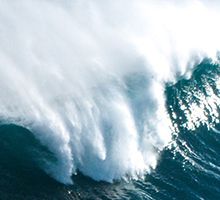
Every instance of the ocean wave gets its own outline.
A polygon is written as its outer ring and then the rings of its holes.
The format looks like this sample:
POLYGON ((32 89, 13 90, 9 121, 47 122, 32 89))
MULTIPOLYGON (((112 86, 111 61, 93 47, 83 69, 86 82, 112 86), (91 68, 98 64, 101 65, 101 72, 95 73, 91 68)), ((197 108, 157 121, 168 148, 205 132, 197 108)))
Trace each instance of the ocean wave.
MULTIPOLYGON (((219 30, 215 27, 219 20, 219 15, 214 6, 198 1, 187 1, 180 5, 172 3, 136 1, 107 1, 103 2, 97 1, 90 2, 84 1, 48 1, 26 0, 9 2, 1 0, 0 17, 0 91, 0 119, 3 124, 12 123, 26 128, 56 157, 57 161, 44 167, 45 171, 56 179, 63 183, 72 183, 71 177, 78 170, 96 180, 104 180, 110 182, 117 179, 126 179, 142 177, 156 167, 159 154, 172 140, 172 126, 166 106, 165 88, 167 83, 172 85, 180 79, 189 78, 195 68, 205 57, 212 58, 215 63, 218 59, 219 30)), ((197 123, 199 117, 191 116, 192 123, 188 120, 186 126, 197 123)))

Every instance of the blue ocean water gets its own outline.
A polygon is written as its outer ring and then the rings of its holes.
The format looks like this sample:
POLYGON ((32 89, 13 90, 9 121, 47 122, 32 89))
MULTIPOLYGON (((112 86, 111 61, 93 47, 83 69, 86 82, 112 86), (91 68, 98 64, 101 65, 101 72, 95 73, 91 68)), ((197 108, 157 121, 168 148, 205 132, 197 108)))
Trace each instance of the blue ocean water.
MULTIPOLYGON (((114 183, 100 182, 95 181, 79 172, 78 175, 72 175, 74 185, 66 185, 58 182, 49 176, 40 166, 48 160, 56 163, 56 157, 52 154, 48 148, 40 143, 29 130, 13 124, 1 125, 0 130, 0 199, 29 199, 33 200, 52 199, 61 199, 65 200, 72 199, 156 199, 205 199, 214 200, 220 198, 220 154, 220 124, 213 117, 211 110, 211 102, 208 104, 210 108, 207 107, 203 108, 199 99, 198 94, 213 98, 208 90, 212 90, 216 97, 219 97, 220 92, 216 85, 216 77, 219 78, 220 72, 220 68, 218 64, 213 64, 212 60, 206 59, 196 67, 190 79, 181 79, 175 84, 166 86, 165 94, 167 99, 166 106, 175 128, 171 143, 160 152, 159 161, 156 168, 150 173, 145 175, 142 179, 126 181, 115 181, 114 183), (193 112, 189 106, 193 103, 200 104, 200 109, 206 109, 207 113, 207 121, 193 121, 194 127, 188 124, 187 110, 193 112), (181 109, 184 104, 186 109, 181 109)), ((219 111, 219 106, 216 110, 219 111)))

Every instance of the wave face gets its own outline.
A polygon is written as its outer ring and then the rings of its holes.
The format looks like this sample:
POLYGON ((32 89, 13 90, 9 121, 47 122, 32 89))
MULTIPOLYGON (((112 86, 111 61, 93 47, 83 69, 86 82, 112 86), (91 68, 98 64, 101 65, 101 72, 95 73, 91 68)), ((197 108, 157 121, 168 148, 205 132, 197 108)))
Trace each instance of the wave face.
POLYGON ((196 65, 202 62, 205 57, 211 58, 213 63, 218 63, 217 51, 220 43, 218 23, 220 17, 216 9, 218 5, 197 1, 186 1, 182 4, 147 1, 136 0, 126 1, 75 1, 65 0, 49 1, 25 0, 12 2, 0 0, 0 44, 0 118, 1 124, 13 124, 23 127, 32 132, 37 139, 56 157, 55 161, 49 159, 44 170, 53 177, 59 181, 66 184, 72 183, 71 176, 78 171, 96 180, 102 180, 110 182, 120 179, 140 178, 156 167, 158 157, 163 148, 172 142, 173 132, 177 134, 180 127, 176 123, 189 129, 194 129, 207 122, 206 113, 201 116, 200 110, 210 107, 211 117, 216 123, 218 115, 213 103, 204 103, 202 94, 198 93, 198 101, 189 106, 184 102, 180 103, 180 113, 185 113, 188 120, 184 125, 179 118, 175 118, 175 110, 171 118, 166 106, 167 102, 165 92, 167 84, 173 85, 180 79, 189 78, 196 65))

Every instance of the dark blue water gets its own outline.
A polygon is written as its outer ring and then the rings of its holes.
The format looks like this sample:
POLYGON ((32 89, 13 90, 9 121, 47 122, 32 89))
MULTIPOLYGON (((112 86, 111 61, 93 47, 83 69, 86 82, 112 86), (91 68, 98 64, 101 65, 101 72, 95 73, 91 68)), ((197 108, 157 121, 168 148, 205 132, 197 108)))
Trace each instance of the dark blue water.
POLYGON ((211 98, 220 96, 219 90, 216 84, 220 75, 220 68, 217 64, 213 64, 207 59, 202 62, 195 70, 189 80, 180 80, 174 85, 167 85, 165 93, 167 98, 167 108, 174 127, 173 140, 168 147, 161 152, 157 167, 152 173, 146 175, 144 179, 127 182, 121 181, 113 183, 99 182, 94 181, 88 177, 83 176, 80 172, 73 176, 74 185, 64 185, 56 181, 46 174, 42 169, 47 164, 47 160, 56 162, 56 159, 50 151, 37 140, 27 129, 10 124, 0 126, 0 199, 6 200, 7 199, 53 200, 84 199, 132 199, 136 200, 141 199, 203 199, 215 200, 220 199, 220 131, 220 127, 217 114, 212 114, 212 106, 215 106, 215 111, 219 113, 218 103, 213 100, 213 104, 201 103, 201 97, 205 96, 211 98), (205 112, 206 120, 203 120, 202 115, 190 121, 188 113, 192 116, 194 111, 191 106, 193 103, 201 108, 205 112), (213 92, 211 96, 210 90, 213 92))

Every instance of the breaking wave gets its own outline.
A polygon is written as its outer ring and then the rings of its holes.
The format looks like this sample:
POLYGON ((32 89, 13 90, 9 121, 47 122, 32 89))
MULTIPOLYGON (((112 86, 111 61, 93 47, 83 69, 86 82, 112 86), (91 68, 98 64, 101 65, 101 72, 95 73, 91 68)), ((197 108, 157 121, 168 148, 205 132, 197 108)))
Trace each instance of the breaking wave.
POLYGON ((0 10, 0 120, 2 125, 12 124, 22 127, 31 132, 34 136, 46 150, 47 154, 52 154, 55 159, 49 159, 40 165, 46 172, 59 181, 66 184, 72 183, 71 176, 78 171, 97 180, 102 180, 110 182, 120 179, 140 178, 156 167, 158 157, 163 148, 172 142, 175 134, 182 127, 195 130, 200 124, 208 123, 206 111, 215 123, 218 119, 218 112, 219 100, 213 87, 219 91, 219 84, 217 80, 217 71, 213 76, 211 67, 218 70, 218 48, 220 31, 216 26, 220 17, 215 6, 199 1, 186 1, 180 5, 173 2, 167 3, 137 0, 128 2, 122 1, 75 1, 65 0, 49 1, 25 0, 12 2, 0 0, 1 5, 0 10), (196 72, 198 65, 205 62, 203 58, 209 58, 212 65, 208 65, 207 70, 211 74, 204 84, 195 92, 190 86, 180 94, 176 96, 179 104, 178 113, 171 107, 167 108, 166 87, 170 84, 170 91, 177 81, 181 86, 181 81, 187 82, 193 72, 203 80, 203 76, 196 72), (184 92, 189 94, 186 99, 181 96, 184 92), (210 86, 210 82, 215 82, 215 86, 210 86), (185 122, 180 121, 185 117, 185 122), (193 95, 195 100, 191 101, 193 95))

